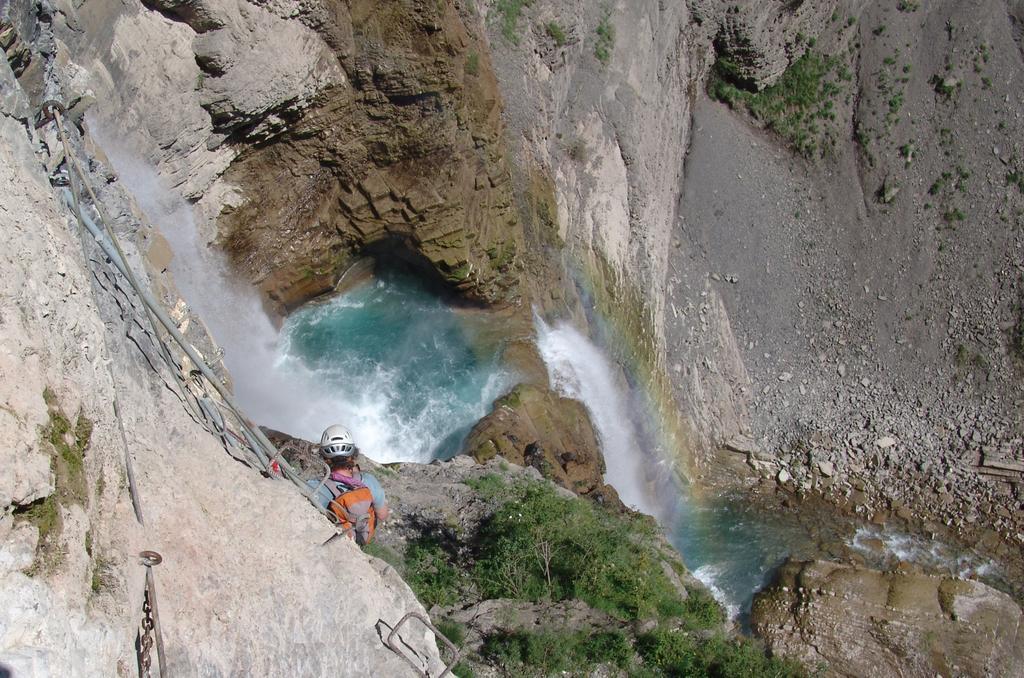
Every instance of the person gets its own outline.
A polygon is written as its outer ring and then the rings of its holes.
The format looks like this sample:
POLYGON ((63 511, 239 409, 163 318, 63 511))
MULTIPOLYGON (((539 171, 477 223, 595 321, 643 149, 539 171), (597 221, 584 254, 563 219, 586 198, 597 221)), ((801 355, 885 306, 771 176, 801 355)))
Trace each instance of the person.
POLYGON ((325 507, 336 515, 343 532, 362 546, 372 541, 377 523, 388 520, 389 509, 384 491, 378 480, 371 474, 362 472, 358 464, 359 452, 349 431, 340 425, 333 425, 324 430, 319 447, 320 453, 331 469, 316 489, 317 495, 326 503, 325 507))

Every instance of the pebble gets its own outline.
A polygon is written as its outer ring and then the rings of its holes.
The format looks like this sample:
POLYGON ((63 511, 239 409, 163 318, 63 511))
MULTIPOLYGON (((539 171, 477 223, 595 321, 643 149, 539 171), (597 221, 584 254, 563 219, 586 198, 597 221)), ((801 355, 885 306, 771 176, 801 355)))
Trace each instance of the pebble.
POLYGON ((790 480, 792 476, 786 469, 781 469, 777 475, 777 480, 780 484, 784 484, 790 480))
POLYGON ((881 449, 886 449, 891 447, 895 445, 896 441, 893 437, 889 436, 883 436, 885 437, 878 438, 875 442, 875 446, 881 449))
POLYGON ((841 377, 845 377, 847 368, 846 368, 845 364, 841 363, 840 363, 837 368, 838 375, 841 377))
POLYGON ((793 377, 792 373, 786 372, 782 372, 778 377, 779 382, 789 382, 793 377))

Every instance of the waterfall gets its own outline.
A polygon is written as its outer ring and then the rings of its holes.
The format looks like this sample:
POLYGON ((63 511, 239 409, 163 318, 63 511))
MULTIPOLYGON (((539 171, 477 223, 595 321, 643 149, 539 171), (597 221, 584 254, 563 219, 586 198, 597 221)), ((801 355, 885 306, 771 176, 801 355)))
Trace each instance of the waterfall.
POLYGON ((606 464, 606 481, 616 489, 624 503, 656 517, 673 545, 680 551, 688 568, 701 580, 732 617, 741 617, 749 608, 753 593, 763 582, 765 575, 784 557, 794 536, 781 527, 777 531, 730 497, 695 498, 686 485, 679 483, 664 459, 671 454, 659 448, 655 408, 634 389, 629 388, 619 369, 596 344, 564 321, 552 326, 536 317, 538 344, 553 386, 562 395, 583 401, 597 430, 606 464))
POLYGON ((659 499, 661 481, 661 463, 638 423, 637 413, 625 385, 620 382, 620 373, 605 354, 585 336, 565 321, 551 326, 536 317, 538 347, 546 365, 552 387, 561 395, 578 400, 587 408, 599 438, 606 465, 605 481, 614 487, 625 504, 650 515, 664 518, 667 506, 659 499))
POLYGON ((256 290, 231 272, 223 254, 201 240, 192 206, 168 188, 153 167, 122 137, 100 121, 89 120, 90 130, 142 212, 168 241, 174 254, 170 267, 177 288, 225 352, 223 361, 233 380, 236 399, 246 414, 256 423, 316 442, 325 426, 339 422, 350 429, 363 452, 377 461, 429 461, 435 457, 455 455, 471 426, 488 412, 493 401, 510 387, 515 376, 503 370, 496 349, 478 347, 473 326, 487 321, 458 317, 438 299, 408 277, 385 276, 328 301, 310 305, 290 315, 280 332, 267 317, 256 290))

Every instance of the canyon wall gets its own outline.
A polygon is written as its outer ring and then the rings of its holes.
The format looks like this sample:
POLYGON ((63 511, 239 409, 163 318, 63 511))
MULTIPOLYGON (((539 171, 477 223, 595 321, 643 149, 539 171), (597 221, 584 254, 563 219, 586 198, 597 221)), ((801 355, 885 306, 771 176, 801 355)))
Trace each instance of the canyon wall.
MULTIPOLYGON (((143 568, 135 554, 145 549, 161 552, 164 561, 154 568, 168 673, 187 675, 281 675, 373 670, 400 676, 412 669, 380 641, 406 612, 424 610, 391 567, 365 557, 353 543, 343 539, 320 546, 335 531, 290 484, 262 476, 228 456, 220 440, 206 431, 185 406, 135 295, 73 218, 49 179, 64 157, 53 123, 35 128, 39 92, 24 91, 5 59, 0 62, 0 175, 6 188, 0 199, 0 222, 6 245, 2 258, 0 361, 3 482, 0 486, 0 671, 21 675, 133 675, 136 669, 135 636, 143 617, 143 568), (142 516, 137 520, 130 497, 125 455, 131 456, 142 516)), ((103 162, 78 143, 71 110, 67 124, 76 153, 93 172, 89 177, 138 271, 146 270, 140 248, 151 228, 103 162)), ((415 660, 436 674, 441 671, 433 636, 421 626, 401 632, 415 660)), ((57 40, 31 59, 61 58, 67 48, 57 40)), ((188 376, 188 362, 173 363, 188 376)))

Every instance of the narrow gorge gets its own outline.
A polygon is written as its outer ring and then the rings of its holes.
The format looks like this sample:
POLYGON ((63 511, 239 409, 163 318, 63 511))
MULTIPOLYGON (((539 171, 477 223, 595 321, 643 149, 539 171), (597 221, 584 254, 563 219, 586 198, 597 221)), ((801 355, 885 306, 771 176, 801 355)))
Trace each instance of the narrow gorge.
POLYGON ((0 279, 0 450, 0 675, 422 675, 1024 676, 1024 1, 742 0, 387 0, 0 0, 0 225, 7 234, 0 279), (313 442, 330 423, 346 425, 388 495, 392 514, 365 548, 342 538, 309 493, 326 469, 313 442))

